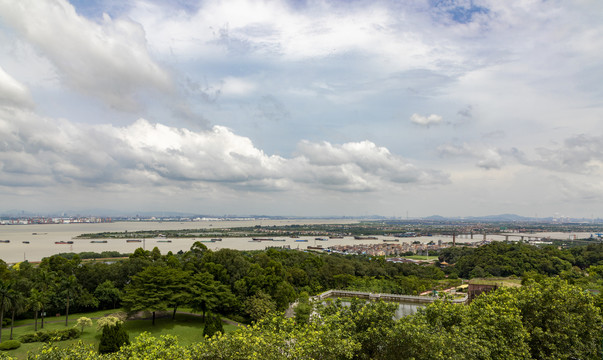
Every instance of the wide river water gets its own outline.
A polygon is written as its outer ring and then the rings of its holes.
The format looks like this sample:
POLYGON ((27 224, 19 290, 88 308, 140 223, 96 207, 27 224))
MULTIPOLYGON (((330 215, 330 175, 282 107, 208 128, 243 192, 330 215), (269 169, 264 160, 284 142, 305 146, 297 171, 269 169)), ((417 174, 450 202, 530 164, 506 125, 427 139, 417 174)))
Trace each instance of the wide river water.
MULTIPOLYGON (((117 251, 121 253, 132 253, 136 248, 143 247, 150 250, 157 246, 162 253, 184 251, 189 250, 195 241, 208 239, 196 238, 185 238, 171 239, 170 244, 153 238, 140 243, 128 243, 123 239, 107 239, 107 243, 93 243, 88 239, 73 239, 79 235, 86 233, 113 232, 148 230, 169 230, 248 227, 259 225, 264 226, 302 225, 307 224, 349 224, 358 222, 351 220, 326 220, 309 219, 305 220, 259 220, 225 221, 173 222, 128 222, 26 225, 0 225, 0 240, 10 240, 9 244, 0 242, 0 258, 8 263, 16 263, 24 260, 37 261, 57 253, 72 252, 76 253, 87 252, 117 251), (73 244, 54 244, 58 241, 73 241, 73 244)), ((315 241, 313 236, 303 236, 299 239, 307 239, 309 242, 297 242, 293 239, 282 236, 267 236, 276 239, 282 239, 286 241, 270 242, 255 242, 248 238, 222 238, 221 242, 203 243, 210 249, 230 248, 240 250, 262 250, 269 246, 279 246, 288 245, 293 249, 302 249, 319 244, 326 248, 333 245, 374 244, 383 243, 382 239, 392 239, 392 236, 377 236, 378 240, 356 240, 352 237, 348 237, 326 241, 315 241)), ((401 238, 399 243, 417 241, 424 243, 435 241, 452 242, 451 236, 435 236, 429 237, 401 238)), ((532 237, 543 237, 550 236, 554 238, 567 239, 575 235, 579 238, 591 236, 585 233, 541 233, 539 234, 525 234, 532 237)), ((473 240, 466 236, 457 236, 456 243, 482 241, 484 235, 474 235, 473 240)), ((498 241, 504 240, 504 236, 488 235, 488 240, 498 241)))

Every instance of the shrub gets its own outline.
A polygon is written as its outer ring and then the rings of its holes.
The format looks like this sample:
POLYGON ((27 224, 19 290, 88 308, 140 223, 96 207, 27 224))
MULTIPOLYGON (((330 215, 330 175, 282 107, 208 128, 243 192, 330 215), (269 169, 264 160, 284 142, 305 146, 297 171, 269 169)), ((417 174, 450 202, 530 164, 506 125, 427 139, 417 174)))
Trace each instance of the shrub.
POLYGON ((56 341, 63 341, 78 338, 81 333, 78 329, 74 328, 71 328, 63 330, 44 331, 40 331, 33 333, 25 334, 19 337, 21 343, 43 342, 56 341))
POLYGON ((129 337, 128 333, 125 330, 121 322, 118 322, 114 325, 110 325, 104 326, 99 345, 99 353, 103 354, 117 352, 121 346, 130 344, 129 337))
POLYGON ((113 326, 119 323, 119 324, 123 323, 124 319, 121 318, 119 314, 113 314, 115 315, 106 316, 101 318, 97 320, 97 330, 102 330, 107 326, 113 326))
MULTIPOLYGON (((43 331, 39 331, 35 333, 36 341, 37 342, 46 342, 50 341, 51 337, 50 332, 43 331)), ((52 332, 54 332, 53 330, 52 332)))
POLYGON ((8 355, 4 352, 2 352, 4 351, 0 352, 0 360, 15 360, 14 358, 8 355))
POLYGON ((0 350, 10 350, 19 348, 21 346, 21 342, 20 342, 16 340, 8 340, 1 343, 0 344, 0 350))
POLYGON ((36 342, 38 341, 36 336, 32 333, 26 333, 28 334, 24 334, 19 337, 19 341, 22 343, 31 343, 36 342))
POLYGON ((216 314, 216 315, 212 314, 208 314, 206 318, 205 325, 203 331, 203 336, 212 337, 215 333, 219 332, 224 333, 223 325, 220 316, 216 314))

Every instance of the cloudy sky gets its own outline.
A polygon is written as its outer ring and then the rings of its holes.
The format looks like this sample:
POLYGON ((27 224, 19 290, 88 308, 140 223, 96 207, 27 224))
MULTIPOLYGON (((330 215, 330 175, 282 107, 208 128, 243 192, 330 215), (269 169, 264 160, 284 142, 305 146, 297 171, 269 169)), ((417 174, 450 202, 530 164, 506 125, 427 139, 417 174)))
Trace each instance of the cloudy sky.
POLYGON ((512 213, 528 216, 603 217, 603 2, 599 0, 463 0, 355 1, 149 0, 0 0, 0 213, 16 209, 35 212, 76 211, 103 209, 122 211, 177 211, 210 214, 327 215, 466 216, 512 213))

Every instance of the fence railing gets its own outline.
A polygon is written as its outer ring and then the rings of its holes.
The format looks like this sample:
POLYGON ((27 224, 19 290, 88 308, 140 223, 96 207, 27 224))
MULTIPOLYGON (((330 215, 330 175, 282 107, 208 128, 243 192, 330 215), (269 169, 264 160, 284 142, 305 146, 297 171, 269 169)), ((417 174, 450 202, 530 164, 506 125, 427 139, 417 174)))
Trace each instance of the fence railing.
MULTIPOLYGON (((379 300, 401 302, 409 302, 430 303, 441 298, 433 296, 427 296, 405 295, 381 293, 373 293, 356 291, 346 290, 336 290, 332 289, 315 296, 312 298, 318 300, 323 300, 330 297, 354 297, 373 300, 379 300)), ((453 303, 465 303, 467 300, 467 294, 462 298, 449 300, 453 303)))

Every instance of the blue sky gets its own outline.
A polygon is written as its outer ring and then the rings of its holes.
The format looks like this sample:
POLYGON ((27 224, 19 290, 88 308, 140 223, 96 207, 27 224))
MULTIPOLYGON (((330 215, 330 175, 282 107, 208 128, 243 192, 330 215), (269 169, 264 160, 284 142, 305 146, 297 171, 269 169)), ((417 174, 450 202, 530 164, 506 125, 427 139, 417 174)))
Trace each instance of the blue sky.
POLYGON ((122 211, 178 211, 219 214, 324 215, 461 216, 513 213, 529 216, 603 217, 603 125, 603 3, 595 0, 570 1, 296 1, 204 0, 162 1, 0 0, 0 151, 0 212, 16 209, 38 212, 108 209, 122 211))

